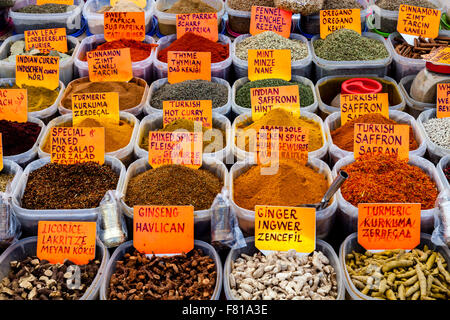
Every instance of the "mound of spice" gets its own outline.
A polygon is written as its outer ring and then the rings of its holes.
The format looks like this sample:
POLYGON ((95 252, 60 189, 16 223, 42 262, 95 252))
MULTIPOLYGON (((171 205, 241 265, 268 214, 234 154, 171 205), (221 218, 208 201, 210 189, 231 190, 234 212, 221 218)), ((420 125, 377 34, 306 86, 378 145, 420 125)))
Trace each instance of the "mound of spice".
POLYGON ((97 11, 97 13, 112 12, 144 12, 144 9, 140 7, 133 2, 128 0, 119 0, 113 5, 115 6, 107 5, 103 6, 100 10, 97 11))
POLYGON ((340 189, 344 199, 356 206, 360 203, 422 203, 422 210, 431 209, 435 207, 435 202, 438 192, 435 182, 420 168, 416 166, 408 164, 407 160, 399 160, 394 157, 379 154, 377 155, 368 155, 357 159, 352 163, 341 168, 348 173, 349 177, 344 183, 340 189))
POLYGON ((45 3, 47 4, 40 5, 36 5, 34 4, 25 6, 21 8, 13 10, 16 12, 24 13, 41 14, 63 13, 68 12, 73 10, 77 7, 73 5, 62 4, 50 3, 45 3))
MULTIPOLYGON (((142 61, 150 57, 152 50, 157 47, 157 44, 140 42, 141 41, 123 39, 119 40, 109 41, 99 45, 96 49, 91 51, 96 51, 116 49, 120 49, 129 48, 132 62, 142 61)), ((85 55, 80 59, 83 61, 87 61, 87 56, 85 55)))
POLYGON ((23 85, 24 86, 20 87, 15 84, 13 85, 6 84, 0 86, 0 88, 11 89, 27 89, 27 101, 28 105, 27 108, 28 112, 34 112, 43 110, 53 105, 57 98, 59 94, 59 89, 51 90, 43 87, 39 87, 23 85))
POLYGON ((436 6, 430 2, 426 0, 377 0, 375 3, 377 6, 385 10, 394 11, 398 11, 401 4, 402 4, 421 7, 428 8, 436 9, 436 6))
MULTIPOLYGON (((354 144, 354 127, 356 123, 388 124, 398 124, 397 122, 391 119, 387 118, 380 114, 374 113, 363 115, 345 123, 346 124, 332 131, 331 132, 333 143, 341 149, 348 151, 353 152, 354 144)), ((419 146, 416 140, 415 141, 414 133, 411 126, 409 126, 409 150, 416 150, 419 146)))
POLYGON ((29 173, 28 179, 21 202, 23 208, 35 210, 56 209, 88 209, 97 207, 107 191, 116 189, 119 178, 119 175, 107 164, 102 165, 92 162, 81 163, 68 165, 53 163, 49 163, 40 168, 29 173))
POLYGON ((194 13, 202 13, 217 12, 217 9, 200 0, 179 0, 173 4, 169 9, 164 10, 164 12, 169 13, 177 14, 194 13))
POLYGON ((229 0, 228 3, 229 8, 240 11, 251 11, 251 6, 256 6, 275 7, 274 1, 272 0, 229 0))
POLYGON ((246 38, 236 44, 236 57, 242 60, 248 61, 248 49, 287 49, 291 50, 291 61, 301 60, 308 56, 308 47, 306 43, 301 41, 302 40, 288 39, 275 33, 271 31, 267 31, 257 35, 246 38))
POLYGON ((37 123, 29 122, 20 122, 4 120, 0 120, 0 133, 2 134, 3 156, 10 156, 20 154, 25 152, 31 149, 35 143, 41 131, 41 127, 37 123))
POLYGON ((408 58, 417 59, 422 59, 422 55, 428 54, 433 50, 441 47, 445 47, 450 46, 450 38, 448 37, 441 36, 434 39, 426 39, 421 37, 414 39, 414 45, 409 44, 401 37, 394 37, 394 47, 396 52, 400 55, 408 58))
POLYGON ((75 48, 71 48, 67 53, 63 53, 55 50, 51 50, 48 54, 41 53, 39 49, 31 48, 33 49, 27 50, 25 48, 25 40, 20 40, 13 42, 10 48, 9 56, 1 61, 6 61, 12 63, 16 63, 16 56, 19 55, 43 56, 55 56, 60 57, 60 63, 67 59, 71 58, 75 48))
POLYGON ((5 192, 6 190, 7 184, 11 182, 13 180, 14 176, 14 174, 0 173, 0 192, 5 192))
POLYGON ((186 51, 191 52, 195 51, 200 52, 211 52, 211 63, 217 63, 226 60, 229 56, 229 44, 222 44, 218 42, 215 42, 203 37, 190 32, 188 32, 176 40, 167 47, 159 51, 157 58, 160 61, 167 63, 168 51, 186 51))
POLYGON ((324 39, 318 39, 313 42, 315 53, 318 57, 326 60, 339 61, 363 61, 389 58, 389 53, 384 44, 384 43, 378 40, 362 36, 355 31, 347 29, 340 29, 330 34, 324 39))
MULTIPOLYGON (((315 121, 302 116, 299 118, 294 117, 290 112, 279 107, 268 112, 261 118, 254 122, 246 122, 239 124, 237 132, 237 142, 241 133, 245 135, 245 131, 254 130, 257 132, 264 128, 271 127, 272 130, 282 126, 293 126, 305 128, 309 129, 309 152, 314 151, 321 148, 324 143, 322 133, 321 125, 315 121)), ((246 136, 245 147, 246 152, 250 150, 249 144, 250 140, 246 136)), ((238 145, 238 149, 242 147, 238 145)))
POLYGON ((423 123, 423 126, 427 135, 432 142, 445 149, 450 149, 450 117, 444 118, 433 118, 429 119, 423 123))
POLYGON ((277 173, 272 175, 261 175, 261 168, 269 165, 261 165, 253 166, 246 172, 239 176, 234 180, 233 191, 233 201, 240 207, 253 211, 256 205, 287 206, 295 206, 303 204, 310 204, 319 202, 327 190, 329 185, 327 178, 324 174, 318 173, 318 170, 292 159, 280 159, 279 166, 277 173))
POLYGON ((180 101, 181 100, 212 100, 212 109, 224 106, 228 101, 228 88, 224 84, 203 80, 188 80, 172 84, 168 83, 163 85, 152 94, 150 101, 151 106, 157 109, 163 109, 163 101, 170 100, 180 101))
POLYGON ((35 255, 19 261, 15 260, 10 262, 10 269, 8 276, 4 277, 0 283, 0 300, 77 300, 81 298, 92 283, 99 270, 100 264, 100 260, 91 260, 87 265, 76 265, 72 262, 66 259, 63 264, 51 264, 45 260, 41 260, 35 255), (80 284, 78 288, 68 286, 68 279, 73 277, 74 271, 77 267, 80 271, 80 284))
POLYGON ((216 195, 220 192, 223 185, 222 181, 215 175, 209 171, 201 168, 197 170, 179 165, 165 165, 142 173, 130 179, 125 197, 126 204, 130 207, 137 205, 176 205, 180 206, 185 205, 193 205, 195 210, 204 210, 210 208, 216 195))
POLYGON ((251 108, 251 88, 255 88, 274 87, 283 86, 298 85, 299 90, 300 102, 300 107, 305 107, 311 105, 314 101, 314 96, 311 87, 302 83, 295 81, 286 81, 282 79, 265 79, 263 80, 250 81, 246 83, 236 91, 235 101, 237 105, 247 108, 251 108))
POLYGON ((356 9, 363 9, 363 6, 356 0, 325 0, 323 5, 322 10, 326 10, 345 9, 351 9, 355 8, 356 9))
POLYGON ((155 256, 147 257, 146 255, 135 250, 130 253, 126 253, 123 259, 116 262, 116 268, 110 279, 108 299, 113 300, 210 300, 216 285, 217 271, 214 260, 203 252, 201 249, 195 249, 186 254, 171 256, 155 256))

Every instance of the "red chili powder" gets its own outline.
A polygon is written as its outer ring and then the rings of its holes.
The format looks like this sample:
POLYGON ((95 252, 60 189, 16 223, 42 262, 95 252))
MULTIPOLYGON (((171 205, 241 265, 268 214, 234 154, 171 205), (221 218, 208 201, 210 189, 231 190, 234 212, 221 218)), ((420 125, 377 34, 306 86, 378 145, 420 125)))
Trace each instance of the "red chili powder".
MULTIPOLYGON (((154 44, 150 44, 137 41, 133 40, 114 40, 116 41, 106 42, 100 45, 95 49, 91 51, 95 51, 104 50, 117 49, 130 48, 130 53, 132 62, 135 62, 144 60, 150 56, 152 51, 158 45, 154 44)), ((85 55, 82 59, 82 61, 86 61, 87 59, 85 55)))

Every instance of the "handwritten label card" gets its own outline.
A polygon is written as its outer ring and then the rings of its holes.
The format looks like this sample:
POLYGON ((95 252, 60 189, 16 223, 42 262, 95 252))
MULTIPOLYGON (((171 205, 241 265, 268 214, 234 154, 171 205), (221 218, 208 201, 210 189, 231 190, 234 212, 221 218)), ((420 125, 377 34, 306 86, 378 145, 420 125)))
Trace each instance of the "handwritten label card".
POLYGON ((16 55, 16 83, 20 88, 24 85, 39 87, 44 87, 48 89, 53 90, 59 87, 59 57, 51 56, 38 56, 16 55))
MULTIPOLYGON (((147 4, 147 1, 145 0, 129 0, 134 3, 141 8, 145 8, 147 4)), ((110 0, 110 4, 111 6, 115 6, 119 0, 110 0)))
POLYGON ((27 89, 0 89, 0 120, 4 120, 22 122, 27 122, 28 115, 27 114, 27 89))
POLYGON ((248 77, 250 81, 275 78, 282 79, 287 81, 291 81, 291 51, 287 49, 277 50, 262 50, 248 49, 248 77))
POLYGON ((375 94, 340 94, 341 120, 341 125, 343 125, 350 120, 355 119, 363 115, 371 113, 378 113, 384 116, 384 117, 389 118, 389 106, 388 93, 379 93, 375 94))
POLYGON ((362 245, 366 250, 379 250, 402 249, 406 250, 415 248, 420 242, 421 208, 421 203, 360 203, 358 206, 358 243, 362 245))
POLYGON ((276 33, 286 38, 289 38, 291 29, 292 12, 284 10, 279 8, 275 8, 262 6, 252 6, 251 13, 250 34, 255 35, 267 31, 271 31, 276 33))
POLYGON ((401 3, 399 10, 399 14, 397 22, 397 31, 400 33, 416 36, 420 36, 426 38, 435 38, 438 36, 440 23, 441 11, 436 9, 427 8, 407 5, 401 3))
POLYGON ((297 252, 305 253, 309 253, 315 250, 316 226, 316 213, 315 208, 297 207, 285 207, 256 205, 255 208, 255 245, 259 250, 274 251, 287 251, 294 248, 297 252))
POLYGON ((323 40, 328 35, 340 29, 346 28, 347 29, 353 30, 361 34, 361 14, 360 9, 339 9, 335 10, 320 10, 320 36, 323 40))
POLYGON ((436 114, 437 118, 443 118, 450 117, 450 83, 441 83, 437 84, 437 95, 436 114))
POLYGON ((70 164, 89 162, 96 162, 100 164, 104 164, 105 144, 105 128, 101 127, 94 127, 90 128, 84 127, 52 127, 50 132, 51 152, 51 163, 70 164))
POLYGON ((49 221, 39 221, 38 226, 37 253, 37 257, 42 260, 48 260, 51 264, 63 263, 65 258, 79 265, 87 264, 90 260, 95 259, 96 239, 96 222, 49 221))
POLYGON ((82 121, 88 118, 94 119, 100 122, 107 121, 111 123, 119 124, 120 117, 119 112, 119 96, 118 92, 104 92, 102 93, 89 93, 73 94, 72 96, 73 126, 78 127, 82 121))
POLYGON ((290 112, 296 117, 300 117, 300 101, 298 85, 294 85, 290 86, 271 87, 257 88, 250 88, 252 115, 252 120, 255 121, 259 119, 272 109, 281 108, 285 109, 290 112))
POLYGON ((74 0, 36 0, 36 5, 38 5, 38 6, 51 3, 52 4, 61 4, 70 5, 74 5, 74 0))
POLYGON ((66 28, 54 28, 52 29, 30 30, 24 30, 25 46, 25 50, 30 50, 33 48, 38 49, 42 53, 48 54, 51 50, 55 50, 64 53, 68 51, 66 28))
POLYGON ((354 155, 355 159, 369 153, 374 154, 382 153, 383 154, 396 156, 400 159, 409 159, 409 125, 379 124, 356 123, 354 127, 354 155))
POLYGON ((139 41, 143 41, 145 38, 145 12, 104 12, 104 36, 107 41, 111 41, 125 39, 129 39, 139 41))
POLYGON ((172 51, 168 51, 168 82, 172 84, 189 80, 204 80, 211 81, 211 52, 192 52, 172 51))
POLYGON ((177 101, 171 100, 169 101, 163 101, 163 125, 164 127, 169 124, 178 119, 187 119, 193 121, 200 121, 203 127, 208 128, 212 128, 212 100, 191 100, 177 101))
POLYGON ((194 248, 194 206, 133 206, 133 245, 137 250, 146 254, 176 254, 187 253, 194 248))
POLYGON ((186 33, 193 33, 208 39, 212 41, 217 42, 219 37, 218 34, 218 23, 217 12, 212 13, 200 13, 178 14, 176 16, 176 22, 177 40, 181 37, 186 33))
POLYGON ((86 52, 89 72, 89 79, 91 82, 114 81, 127 81, 131 80, 133 76, 132 71, 132 63, 130 53, 130 48, 124 48, 122 49, 117 49, 94 51, 86 52))

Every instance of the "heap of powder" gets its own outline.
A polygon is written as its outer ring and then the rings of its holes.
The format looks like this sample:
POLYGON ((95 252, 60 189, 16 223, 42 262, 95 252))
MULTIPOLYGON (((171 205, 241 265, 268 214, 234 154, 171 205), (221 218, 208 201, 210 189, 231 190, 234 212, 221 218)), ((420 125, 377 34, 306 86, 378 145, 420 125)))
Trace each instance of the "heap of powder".
MULTIPOLYGON (((119 40, 109 41, 104 43, 100 45, 95 49, 90 51, 110 50, 113 49, 117 49, 130 48, 130 54, 132 62, 142 61, 150 57, 152 50, 157 47, 157 44, 147 43, 142 42, 134 40, 121 39, 123 40, 119 40)), ((85 55, 81 58, 82 62, 87 60, 87 56, 85 55)))
POLYGON ((21 8, 13 10, 16 12, 25 13, 42 14, 46 14, 51 13, 49 14, 58 13, 63 13, 68 12, 73 10, 77 7, 73 5, 62 4, 52 3, 45 3, 47 4, 40 5, 36 5, 34 4, 25 6, 21 8))
POLYGON ((201 13, 218 12, 216 11, 218 10, 211 6, 200 0, 179 0, 173 4, 169 9, 165 10, 163 12, 176 14, 195 13, 201 13))
POLYGON ((104 6, 99 10, 95 13, 114 12, 144 12, 144 9, 140 7, 133 2, 128 0, 118 0, 115 4, 114 6, 109 5, 109 4, 104 6))
POLYGON ((322 10, 326 10, 345 9, 352 9, 354 8, 359 9, 363 9, 363 6, 356 0, 325 0, 323 5, 322 10))
MULTIPOLYGON (((354 144, 354 127, 356 123, 389 124, 398 124, 397 122, 391 119, 387 118, 380 114, 376 113, 370 113, 372 114, 367 114, 346 122, 346 124, 332 131, 331 132, 332 139, 334 144, 340 148, 347 151, 353 152, 354 144)), ((416 150, 419 146, 414 136, 414 133, 411 126, 407 125, 409 126, 409 150, 416 150)))
POLYGON ((0 88, 13 89, 27 89, 27 98, 28 106, 27 108, 28 112, 33 112, 43 110, 53 105, 57 98, 59 94, 59 89, 51 90, 43 87, 39 87, 23 85, 24 86, 20 87, 15 84, 11 86, 6 84, 7 85, 1 85, 0 88))
POLYGON ((165 165, 155 169, 151 169, 132 178, 129 182, 125 197, 126 204, 131 207, 138 205, 159 205, 168 206, 173 205, 178 206, 189 205, 193 205, 195 210, 204 210, 210 208, 217 194, 221 191, 223 184, 219 178, 209 171, 204 169, 194 169, 179 165, 165 165))
POLYGON ((41 127, 37 123, 29 122, 20 122, 4 120, 0 120, 0 133, 2 134, 2 138, 3 156, 10 156, 20 154, 25 152, 31 149, 35 143, 41 131, 41 127))
POLYGON ((398 11, 401 4, 402 4, 421 7, 435 9, 436 7, 435 5, 430 2, 426 0, 379 0, 375 2, 377 6, 385 10, 394 11, 398 11))
POLYGON ((233 191, 233 201, 240 207, 250 210, 254 210, 255 205, 288 206, 296 206, 302 204, 310 204, 320 202, 323 196, 328 189, 329 183, 326 176, 317 172, 317 170, 300 163, 293 159, 280 159, 279 166, 277 173, 273 175, 261 175, 261 168, 268 165, 259 165, 251 167, 248 171, 239 176, 234 180, 233 191))
POLYGON ((229 0, 228 3, 229 8, 234 9, 232 10, 247 11, 251 11, 251 6, 256 6, 275 7, 274 1, 272 0, 229 0))

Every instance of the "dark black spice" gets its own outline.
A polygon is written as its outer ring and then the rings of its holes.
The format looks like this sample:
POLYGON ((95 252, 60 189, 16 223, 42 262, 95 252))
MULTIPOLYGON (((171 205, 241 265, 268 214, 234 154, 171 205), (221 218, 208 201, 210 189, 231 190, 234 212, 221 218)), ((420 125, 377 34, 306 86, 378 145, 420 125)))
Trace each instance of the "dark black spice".
POLYGON ((20 154, 25 152, 31 149, 35 143, 39 135, 41 128, 38 123, 26 122, 22 123, 13 121, 4 120, 0 120, 0 133, 2 134, 3 152, 3 156, 8 156, 20 154))

